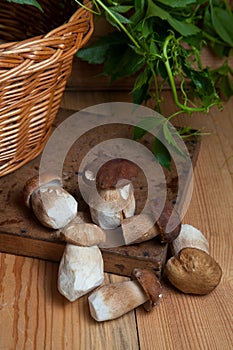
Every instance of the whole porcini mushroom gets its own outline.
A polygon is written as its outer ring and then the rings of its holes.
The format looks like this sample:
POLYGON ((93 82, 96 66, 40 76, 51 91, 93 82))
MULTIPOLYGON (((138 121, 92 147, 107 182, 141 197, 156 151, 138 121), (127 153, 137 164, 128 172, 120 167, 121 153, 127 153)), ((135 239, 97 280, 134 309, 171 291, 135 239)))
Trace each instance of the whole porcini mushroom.
POLYGON ((67 243, 62 258, 60 262, 58 274, 58 289, 60 293, 72 302, 91 291, 103 283, 104 279, 103 261, 102 256, 100 249, 96 246, 86 247, 82 247, 75 245, 67 243))
POLYGON ((123 315, 137 307, 143 304, 146 311, 150 311, 154 307, 158 305, 162 297, 162 286, 152 270, 135 268, 132 273, 133 280, 110 284, 102 286, 92 293, 88 298, 89 305, 91 316, 97 321, 103 321, 115 319, 123 315))
POLYGON ((44 226, 55 229, 58 229, 66 225, 76 216, 78 208, 78 203, 71 194, 64 190, 62 186, 62 182, 60 178, 52 174, 45 174, 41 176, 36 176, 28 180, 25 185, 23 190, 24 200, 25 204, 30 208, 32 208, 34 213, 37 218, 44 226))
POLYGON ((190 225, 182 225, 181 232, 179 236, 171 243, 171 248, 175 255, 168 260, 165 266, 165 273, 169 281, 178 289, 185 293, 205 295, 209 293, 217 287, 221 279, 222 273, 221 267, 219 265, 209 254, 208 243, 203 234, 198 230, 190 225), (187 235, 187 241, 185 238, 187 235))
POLYGON ((94 223, 105 229, 113 229, 121 225, 123 219, 133 216, 135 211, 135 202, 133 186, 131 182, 134 180, 138 172, 138 167, 131 161, 124 159, 112 159, 104 164, 99 170, 96 177, 96 183, 97 191, 89 201, 91 217, 94 223))

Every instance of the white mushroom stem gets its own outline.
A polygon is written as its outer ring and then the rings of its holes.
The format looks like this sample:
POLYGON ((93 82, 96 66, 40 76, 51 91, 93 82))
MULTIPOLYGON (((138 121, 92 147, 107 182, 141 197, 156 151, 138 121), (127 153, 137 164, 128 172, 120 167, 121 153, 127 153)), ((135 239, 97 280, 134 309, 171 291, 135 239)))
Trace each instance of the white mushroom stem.
POLYGON ((101 253, 97 246, 87 247, 81 247, 70 244, 67 244, 62 258, 59 266, 58 279, 58 289, 62 295, 66 297, 70 301, 74 301, 92 290, 102 284, 104 280, 103 261, 101 253))
POLYGON ((135 211, 135 200, 133 191, 133 187, 131 183, 119 188, 99 190, 90 201, 90 211, 93 222, 100 226, 101 228, 106 229, 113 229, 121 225, 122 220, 129 217, 133 216, 135 211))
POLYGON ((43 185, 42 187, 34 191, 31 196, 31 205, 35 215, 38 219, 43 225, 54 229, 58 229, 68 224, 77 214, 78 204, 74 197, 66 191, 60 186, 54 186, 48 187, 43 185))
POLYGON ((103 321, 115 319, 121 316, 146 302, 148 298, 144 291, 136 281, 124 281, 126 282, 121 282, 102 286, 97 290, 91 294, 88 298, 91 316, 97 321, 103 321))
POLYGON ((177 238, 172 241, 171 244, 171 249, 174 256, 178 255, 181 250, 185 248, 194 248, 202 250, 209 254, 209 244, 207 240, 200 230, 188 224, 182 224, 180 233, 177 238))

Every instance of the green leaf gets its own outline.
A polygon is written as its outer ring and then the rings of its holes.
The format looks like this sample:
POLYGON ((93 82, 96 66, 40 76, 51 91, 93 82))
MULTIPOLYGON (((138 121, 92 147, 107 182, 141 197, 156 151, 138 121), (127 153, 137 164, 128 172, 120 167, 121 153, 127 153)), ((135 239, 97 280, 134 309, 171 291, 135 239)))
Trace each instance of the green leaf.
POLYGON ((113 26, 117 28, 119 28, 119 27, 115 19, 117 19, 120 23, 125 24, 130 24, 132 23, 131 20, 125 17, 119 13, 113 10, 110 10, 112 15, 111 15, 107 12, 106 11, 105 16, 109 23, 113 26))
POLYGON ((166 11, 160 7, 155 4, 154 4, 152 0, 148 0, 148 6, 146 14, 146 19, 147 19, 151 17, 158 17, 162 19, 163 20, 168 20, 168 19, 170 16, 170 14, 166 11))
POLYGON ((187 62, 183 65, 183 69, 187 77, 191 79, 191 83, 195 89, 194 91, 198 94, 199 97, 201 97, 203 103, 206 105, 210 104, 215 97, 216 99, 216 93, 213 80, 210 72, 208 68, 203 69, 198 71, 199 70, 194 70, 187 62))
POLYGON ((179 7, 183 8, 188 5, 196 3, 196 0, 159 0, 157 1, 167 6, 169 6, 173 8, 181 8, 179 7))
POLYGON ((81 59, 86 61, 91 64, 102 64, 105 60, 106 55, 108 50, 110 46, 110 43, 102 38, 102 41, 101 39, 97 42, 93 44, 89 47, 78 50, 78 51, 76 54, 77 57, 81 59))
POLYGON ((134 6, 120 5, 115 5, 117 6, 109 7, 109 9, 115 12, 124 13, 125 13, 132 9, 133 7, 134 6))
POLYGON ((44 12, 43 9, 39 3, 35 0, 7 0, 8 2, 12 2, 23 5, 31 5, 37 8, 41 11, 44 12))
POLYGON ((146 18, 154 17, 158 17, 162 19, 163 20, 167 20, 170 25, 178 32, 184 36, 195 35, 201 30, 193 24, 184 21, 180 21, 173 17, 166 11, 152 2, 152 0, 148 0, 148 7, 146 15, 146 18))
POLYGON ((137 76, 132 92, 133 90, 133 92, 137 89, 141 89, 143 85, 145 85, 151 77, 151 71, 146 68, 137 76))
POLYGON ((153 147, 153 152, 155 156, 159 163, 160 164, 169 170, 170 170, 171 158, 170 154, 166 147, 164 145, 158 138, 154 138, 153 147))
POLYGON ((133 14, 130 18, 131 22, 135 23, 133 24, 135 25, 144 18, 145 10, 145 0, 135 0, 134 2, 134 6, 135 10, 133 14))
POLYGON ((135 126, 134 131, 133 139, 136 140, 142 138, 146 133, 151 131, 158 126, 164 122, 164 118, 163 117, 155 116, 150 116, 146 117, 143 117, 137 124, 137 126, 135 126))
POLYGON ((148 21, 150 20, 144 21, 144 20, 140 22, 136 29, 140 32, 144 39, 147 39, 149 36, 154 35, 154 28, 153 21, 148 21))
POLYGON ((173 148, 176 151, 182 156, 185 157, 185 155, 182 150, 181 150, 174 137, 175 136, 180 138, 178 131, 171 130, 173 131, 173 134, 170 130, 167 123, 164 123, 163 126, 163 133, 166 140, 173 148))
POLYGON ((134 0, 134 6, 136 11, 140 11, 144 9, 145 4, 145 0, 134 0))
POLYGON ((194 25, 194 24, 183 21, 180 21, 176 19, 173 17, 169 17, 168 20, 169 24, 178 32, 184 36, 189 36, 197 34, 199 31, 200 33, 200 29, 194 25))
POLYGON ((119 46, 110 46, 107 54, 104 66, 104 74, 110 75, 113 80, 124 77, 127 77, 132 75, 142 68, 145 63, 145 58, 135 53, 136 52, 129 47, 117 45, 119 46))
POLYGON ((212 22, 216 32, 223 41, 232 47, 233 45, 233 15, 232 13, 218 7, 213 7, 212 5, 211 10, 211 16, 212 22))
POLYGON ((220 81, 219 85, 222 93, 227 99, 231 98, 233 95, 233 86, 232 79, 229 78, 229 76, 223 76, 220 80, 220 81))
MULTIPOLYGON (((83 60, 84 60, 92 64, 103 64, 106 59, 108 53, 111 49, 115 47, 115 49, 118 53, 119 49, 118 48, 123 46, 126 47, 127 39, 120 33, 114 32, 102 37, 97 41, 90 46, 85 48, 80 49, 76 54, 76 56, 83 60), (125 46, 124 44, 125 41, 125 46)), ((120 49, 120 55, 122 51, 120 49)))
POLYGON ((146 133, 147 135, 147 130, 143 129, 139 127, 135 126, 133 130, 133 140, 137 140, 142 138, 146 133))
POLYGON ((226 61, 223 65, 212 71, 211 70, 211 75, 217 87, 220 88, 222 94, 228 99, 232 96, 233 96, 233 83, 232 79, 233 73, 231 68, 226 61))

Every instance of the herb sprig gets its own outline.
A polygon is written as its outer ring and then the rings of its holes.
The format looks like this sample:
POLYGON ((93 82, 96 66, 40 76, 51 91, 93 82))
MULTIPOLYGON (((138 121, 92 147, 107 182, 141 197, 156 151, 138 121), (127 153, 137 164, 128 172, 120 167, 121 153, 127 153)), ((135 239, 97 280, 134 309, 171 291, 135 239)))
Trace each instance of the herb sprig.
POLYGON ((221 104, 220 91, 226 97, 233 95, 232 68, 227 64, 233 44, 233 15, 229 5, 226 1, 182 0, 178 1, 172 0, 157 0, 107 1, 95 0, 93 2, 100 14, 104 14, 107 20, 114 26, 121 30, 120 34, 116 31, 100 38, 96 43, 87 48, 81 49, 76 55, 90 63, 104 64, 103 74, 111 76, 112 80, 124 77, 132 76, 137 73, 133 90, 133 101, 139 104, 148 100, 154 92, 150 89, 152 81, 156 91, 153 96, 155 100, 155 109, 161 111, 160 88, 163 84, 162 80, 170 83, 175 103, 182 112, 191 114, 195 112, 208 112, 212 106, 221 104), (221 57, 226 56, 224 64, 214 71, 207 67, 203 68, 201 60, 201 49, 208 44, 221 57), (178 98, 178 90, 182 93, 182 102, 178 98), (176 77, 180 78, 179 88, 177 84, 176 77))
MULTIPOLYGON (((229 59, 232 53, 233 41, 233 15, 228 1, 214 0, 133 0, 129 1, 101 0, 94 0, 95 12, 105 16, 109 23, 119 30, 103 36, 91 46, 78 51, 77 56, 82 59, 94 64, 103 64, 103 74, 111 77, 112 81, 124 77, 136 76, 132 92, 133 102, 141 105, 153 97, 155 110, 161 113, 162 89, 165 83, 169 83, 177 110, 168 120, 180 113, 192 114, 196 112, 206 113, 215 105, 222 109, 222 100, 233 96, 233 69, 229 65, 229 59), (206 46, 210 47, 221 58, 225 57, 224 63, 218 68, 203 67, 201 56, 201 49, 206 46)), ((170 156, 155 139, 155 146, 154 151, 156 155, 160 154, 159 162, 166 167, 170 167, 170 156), (159 148, 159 153, 155 150, 159 148)), ((169 143, 177 149, 174 138, 165 128, 166 124, 161 126, 161 130, 169 143)), ((139 138, 143 133, 140 128, 136 128, 134 134, 135 139, 139 138)))

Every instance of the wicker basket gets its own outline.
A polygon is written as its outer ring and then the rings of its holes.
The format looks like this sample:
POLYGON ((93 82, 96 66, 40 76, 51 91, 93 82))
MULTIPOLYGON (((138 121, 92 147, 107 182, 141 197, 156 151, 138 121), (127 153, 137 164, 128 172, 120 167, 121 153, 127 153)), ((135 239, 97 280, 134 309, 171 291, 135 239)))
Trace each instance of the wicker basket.
MULTIPOLYGON (((0 44, 0 177, 17 169, 40 154, 51 132, 51 127, 59 108, 63 92, 68 78, 71 72, 73 57, 76 51, 88 41, 93 31, 93 24, 91 12, 83 8, 79 9, 72 7, 71 0, 62 2, 64 10, 58 7, 58 0, 40 0, 39 2, 45 11, 43 13, 32 6, 19 5, 1 0, 0 15, 0 38, 7 42, 0 44)), ((86 2, 86 6, 90 7, 92 2, 86 2)))

